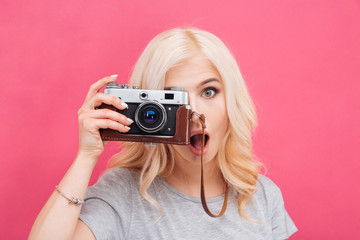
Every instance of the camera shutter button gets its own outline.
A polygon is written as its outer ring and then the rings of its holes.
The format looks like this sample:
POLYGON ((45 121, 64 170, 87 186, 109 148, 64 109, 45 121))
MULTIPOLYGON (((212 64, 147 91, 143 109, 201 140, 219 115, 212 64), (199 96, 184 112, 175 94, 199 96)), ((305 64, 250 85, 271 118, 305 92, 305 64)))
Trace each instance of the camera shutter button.
POLYGON ((123 84, 122 83, 121 88, 126 89, 128 89, 128 84, 123 84))

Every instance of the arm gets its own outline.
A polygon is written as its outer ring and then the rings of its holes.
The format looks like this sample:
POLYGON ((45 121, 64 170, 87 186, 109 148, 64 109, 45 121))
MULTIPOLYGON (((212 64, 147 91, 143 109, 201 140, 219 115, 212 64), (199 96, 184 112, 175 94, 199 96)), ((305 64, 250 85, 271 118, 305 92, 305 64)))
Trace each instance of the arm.
MULTIPOLYGON (((124 132, 130 130, 127 126, 131 124, 124 115, 107 109, 94 109, 104 103, 114 106, 119 109, 123 109, 127 106, 122 104, 121 100, 113 96, 107 95, 98 91, 108 83, 116 80, 116 76, 104 78, 93 84, 90 88, 83 105, 78 112, 79 120, 79 147, 77 156, 69 169, 59 184, 59 189, 67 196, 82 199, 84 198, 89 181, 94 168, 100 155, 104 149, 104 144, 101 139, 99 128, 108 128, 124 132)), ((91 231, 79 218, 81 205, 69 204, 67 200, 56 191, 54 191, 37 217, 30 233, 29 239, 52 239, 55 235, 57 239, 71 239, 75 238, 84 239, 96 239, 91 231)))

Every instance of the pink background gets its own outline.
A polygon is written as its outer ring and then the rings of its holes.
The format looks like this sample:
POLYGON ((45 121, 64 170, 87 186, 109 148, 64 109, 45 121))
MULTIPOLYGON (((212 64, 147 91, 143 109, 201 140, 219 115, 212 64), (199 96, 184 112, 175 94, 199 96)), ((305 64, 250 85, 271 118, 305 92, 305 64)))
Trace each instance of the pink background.
MULTIPOLYGON (((0 36, 1 118, 0 217, 1 239, 26 239, 39 211, 75 157, 77 149, 77 112, 91 83, 105 76, 117 73, 122 82, 127 82, 134 63, 145 46, 152 37, 163 30, 178 26, 192 25, 215 33, 228 45, 236 57, 256 104, 259 118, 259 126, 254 136, 255 151, 260 160, 266 164, 269 176, 282 190, 287 209, 300 231, 290 239, 360 239, 359 173, 360 167, 360 96, 360 0, 320 0, 208 1, 141 1, 137 0, 127 1, 4 1, 0 3, 0 36)), ((104 169, 108 158, 120 148, 113 143, 108 145, 95 170, 91 182, 95 181, 104 169)))

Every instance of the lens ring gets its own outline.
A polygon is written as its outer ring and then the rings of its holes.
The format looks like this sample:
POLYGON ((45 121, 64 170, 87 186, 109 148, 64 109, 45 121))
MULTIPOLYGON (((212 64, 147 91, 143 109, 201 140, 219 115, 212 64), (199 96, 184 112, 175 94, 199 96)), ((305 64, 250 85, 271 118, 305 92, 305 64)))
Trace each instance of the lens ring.
POLYGON ((165 109, 162 104, 159 103, 155 101, 148 101, 141 103, 138 107, 135 112, 135 121, 139 128, 145 132, 149 133, 153 133, 158 131, 162 129, 165 125, 167 118, 166 110, 165 109), (141 116, 139 116, 142 112, 143 109, 150 108, 148 107, 152 107, 157 110, 158 110, 159 115, 161 115, 159 121, 155 121, 155 125, 152 127, 145 126, 142 122, 142 120, 143 120, 141 116))

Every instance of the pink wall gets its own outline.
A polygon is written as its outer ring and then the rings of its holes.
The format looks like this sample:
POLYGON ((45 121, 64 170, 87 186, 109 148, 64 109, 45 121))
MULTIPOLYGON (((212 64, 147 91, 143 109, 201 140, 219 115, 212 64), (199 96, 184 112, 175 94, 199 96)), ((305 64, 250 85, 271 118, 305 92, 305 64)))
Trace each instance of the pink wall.
MULTIPOLYGON (((133 65, 148 41, 158 32, 177 26, 192 25, 214 32, 229 45, 237 59, 256 103, 260 122, 254 137, 255 150, 260 160, 267 165, 268 175, 281 187, 288 211, 300 230, 291 239, 351 239, 360 238, 358 229, 360 220, 359 189, 360 151, 360 96, 360 2, 356 0, 302 0, 282 1, 278 0, 256 1, 167 1, 88 1, 83 0, 70 2, 58 1, 1 1, 0 6, 0 32, 1 119, 0 216, 1 239, 25 239, 40 209, 75 157, 77 146, 77 110, 82 102, 89 85, 103 76, 118 73, 123 82, 127 81, 133 65)), ((92 184, 104 169, 107 159, 118 150, 117 144, 110 144, 101 158, 92 178, 92 184)))

